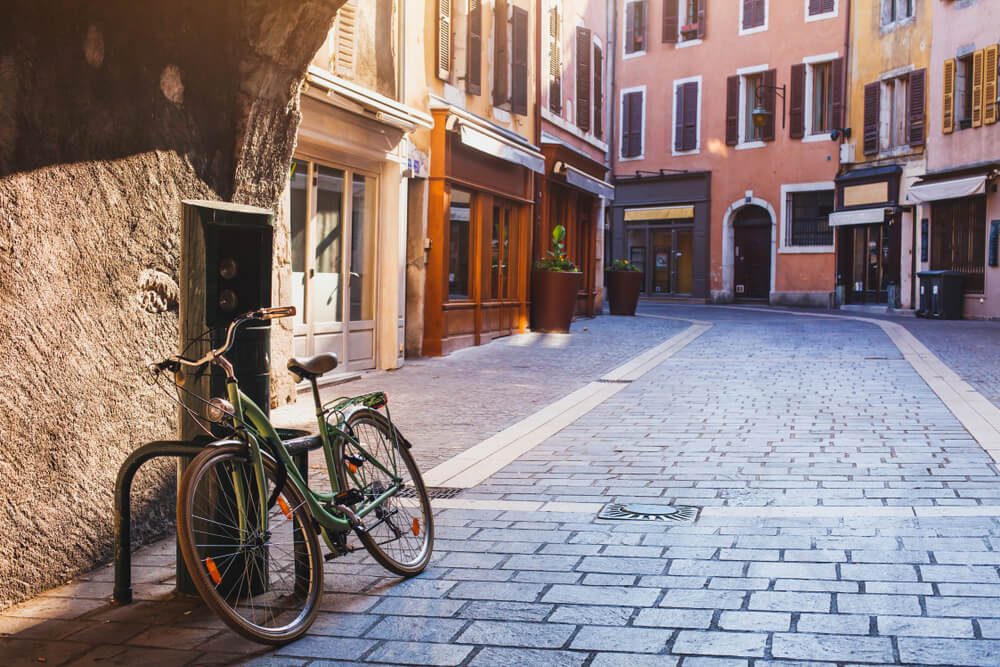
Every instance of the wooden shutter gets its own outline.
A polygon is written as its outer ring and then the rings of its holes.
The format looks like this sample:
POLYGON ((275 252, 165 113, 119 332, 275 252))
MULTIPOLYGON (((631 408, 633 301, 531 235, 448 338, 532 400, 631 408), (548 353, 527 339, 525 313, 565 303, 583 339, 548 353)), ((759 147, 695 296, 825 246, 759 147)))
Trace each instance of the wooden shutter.
POLYGON ((984 62, 984 54, 983 50, 978 50, 973 53, 972 64, 972 109, 971 120, 972 127, 978 127, 982 125, 983 98, 984 62))
POLYGON ((763 26, 765 21, 765 6, 766 0, 755 0, 754 15, 754 27, 759 26, 763 26))
POLYGON ((646 47, 645 39, 646 35, 647 12, 646 7, 647 0, 637 0, 632 6, 635 12, 634 27, 634 32, 633 37, 634 41, 633 52, 644 51, 646 47))
POLYGON ((628 54, 635 52, 635 13, 633 9, 634 2, 633 4, 627 4, 625 13, 626 19, 625 52, 628 54))
POLYGON ((678 14, 678 0, 663 0, 662 39, 662 43, 676 43, 678 40, 679 21, 678 14))
POLYGON ((806 66, 802 63, 791 65, 789 99, 789 121, 790 137, 794 139, 800 139, 804 137, 805 106, 805 86, 806 66))
POLYGON ((558 6, 552 6, 549 11, 549 75, 550 79, 549 92, 549 109, 556 114, 561 114, 561 78, 562 70, 560 33, 561 29, 561 18, 558 6))
POLYGON ((740 77, 737 75, 731 75, 727 79, 726 123, 725 121, 726 133, 726 145, 735 145, 738 143, 739 121, 739 93, 740 77))
POLYGON ((623 99, 622 124, 622 157, 635 157, 641 155, 642 149, 642 92, 632 92, 626 94, 623 99))
POLYGON ((809 0, 808 13, 810 16, 822 13, 822 0, 809 0))
POLYGON ((742 22, 742 28, 746 30, 753 27, 754 11, 755 4, 754 0, 742 0, 743 13, 742 22))
POLYGON ((863 154, 868 155, 877 154, 879 143, 879 102, 881 85, 878 81, 864 86, 863 129, 863 154))
POLYGON ((766 123, 761 131, 761 139, 764 141, 774 141, 775 137, 776 117, 775 113, 777 96, 776 95, 776 69, 770 69, 762 73, 762 83, 764 90, 762 95, 763 105, 765 109, 769 112, 766 123))
POLYGON ((947 134, 952 133, 954 129, 954 87, 955 69, 956 61, 953 59, 944 60, 943 73, 942 96, 942 133, 947 134))
POLYGON ((706 6, 707 0, 697 0, 697 16, 698 20, 697 37, 700 39, 706 37, 707 31, 707 13, 706 6))
POLYGON ((528 63, 528 11, 514 5, 512 19, 512 69, 511 112, 520 115, 527 115, 528 63))
POLYGON ((451 65, 451 0, 438 0, 437 53, 437 74, 439 78, 446 80, 450 79, 451 65))
POLYGON ((684 110, 685 106, 684 103, 685 85, 676 85, 675 92, 674 117, 674 151, 679 152, 684 150, 684 110))
POLYGON ((576 121, 579 128, 585 132, 590 130, 591 97, 590 93, 591 77, 591 30, 584 28, 576 28, 576 121))
POLYGON ((603 119, 602 115, 603 107, 603 54, 600 48, 594 44, 593 57, 594 83, 593 96, 593 132, 596 138, 603 138, 603 119))
POLYGON ((469 4, 466 76, 466 89, 468 93, 476 95, 481 94, 482 40, 482 7, 481 0, 469 0, 469 4))
POLYGON ((909 145, 914 146, 920 146, 924 144, 926 135, 925 110, 925 93, 926 69, 921 69, 909 73, 908 129, 909 145))
POLYGON ((983 114, 983 124, 996 124, 998 117, 997 109, 998 45, 994 44, 988 47, 984 51, 983 114))
POLYGON ((835 5, 835 0, 822 0, 822 5, 821 12, 826 13, 833 12, 835 5))
POLYGON ((331 70, 336 77, 353 78, 356 72, 356 54, 357 0, 349 0, 337 12, 333 34, 334 42, 332 55, 331 70))
POLYGON ((494 73, 493 82, 493 106, 500 107, 509 102, 508 69, 509 65, 507 28, 508 24, 508 9, 507 0, 495 0, 494 21, 494 45, 493 68, 494 73))
POLYGON ((622 99, 621 122, 621 157, 632 157, 630 138, 631 134, 631 129, 630 125, 631 115, 632 93, 624 95, 622 99))
POLYGON ((684 90, 683 109, 683 142, 682 149, 686 151, 697 149, 698 97, 699 91, 697 82, 689 82, 682 85, 684 90))
POLYGON ((844 107, 844 57, 835 59, 831 63, 831 109, 830 120, 831 124, 834 129, 840 129, 844 127, 844 121, 843 117, 844 107))

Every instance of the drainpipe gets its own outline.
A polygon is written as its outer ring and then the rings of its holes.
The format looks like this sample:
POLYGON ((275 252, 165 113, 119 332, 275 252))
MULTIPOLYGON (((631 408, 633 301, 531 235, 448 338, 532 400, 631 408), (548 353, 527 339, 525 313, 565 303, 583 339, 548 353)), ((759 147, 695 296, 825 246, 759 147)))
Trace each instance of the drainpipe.
MULTIPOLYGON (((851 97, 849 87, 852 77, 850 71, 852 12, 852 0, 845 0, 845 21, 844 62, 844 75, 842 101, 842 127, 849 127, 849 108, 848 104, 851 97)), ((837 176, 841 175, 845 170, 838 154, 838 165, 837 176)), ((844 143, 845 139, 843 137, 838 145, 838 153, 840 152, 839 147, 844 143)), ((852 136, 855 134, 852 128, 852 136)))
MULTIPOLYGON (((618 108, 616 93, 618 89, 616 78, 617 46, 618 4, 617 0, 606 0, 607 46, 607 60, 610 66, 608 81, 611 94, 608 105, 608 146, 607 159, 610 169, 610 180, 613 180, 616 166, 616 116, 618 108)), ((613 218, 614 210, 613 201, 604 207, 605 240, 604 255, 605 265, 608 265, 608 258, 613 256, 613 218)))

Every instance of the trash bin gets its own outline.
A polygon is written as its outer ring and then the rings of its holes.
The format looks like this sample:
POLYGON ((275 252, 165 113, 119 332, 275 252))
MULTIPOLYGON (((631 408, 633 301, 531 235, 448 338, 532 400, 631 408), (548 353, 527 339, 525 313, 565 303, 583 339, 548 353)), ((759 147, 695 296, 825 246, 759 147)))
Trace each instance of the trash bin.
POLYGON ((962 319, 963 305, 963 289, 964 273, 948 270, 918 271, 919 283, 919 306, 916 315, 922 317, 945 319, 962 319))

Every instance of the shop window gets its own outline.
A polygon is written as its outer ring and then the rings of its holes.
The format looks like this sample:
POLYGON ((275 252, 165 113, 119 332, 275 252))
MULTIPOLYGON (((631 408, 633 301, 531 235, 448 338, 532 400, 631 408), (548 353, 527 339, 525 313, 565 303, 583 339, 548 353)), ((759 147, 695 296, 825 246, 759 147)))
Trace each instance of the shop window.
POLYGON ((349 291, 350 295, 350 317, 352 321, 365 320, 374 320, 374 296, 375 282, 374 278, 375 256, 375 226, 377 197, 374 178, 354 173, 352 180, 351 234, 350 243, 351 247, 349 291))
POLYGON ((304 295, 305 289, 306 231, 308 224, 308 193, 309 163, 294 158, 291 165, 289 186, 290 200, 289 222, 290 226, 290 248, 292 259, 292 303, 296 308, 295 323, 300 324, 304 321, 305 309, 304 295))
POLYGON ((985 197, 972 197, 968 198, 932 202, 931 211, 931 270, 945 269, 965 273, 964 290, 968 293, 983 293, 986 258, 986 226, 985 197))
POLYGON ((462 190, 452 189, 451 194, 449 214, 449 300, 466 300, 470 298, 470 276, 469 269, 471 193, 462 190))
POLYGON ((342 322, 343 282, 342 265, 343 213, 345 189, 345 171, 320 165, 315 168, 318 172, 316 195, 315 233, 317 241, 315 245, 314 270, 311 276, 311 288, 312 322, 342 322))
POLYGON ((512 227, 512 207, 496 203, 493 207, 491 238, 491 298, 496 299, 510 298, 509 262, 510 258, 510 246, 512 227))
POLYGON ((791 192, 786 195, 786 245, 810 247, 823 246, 833 246, 833 230, 829 225, 829 216, 834 208, 834 190, 823 190, 821 191, 791 192))

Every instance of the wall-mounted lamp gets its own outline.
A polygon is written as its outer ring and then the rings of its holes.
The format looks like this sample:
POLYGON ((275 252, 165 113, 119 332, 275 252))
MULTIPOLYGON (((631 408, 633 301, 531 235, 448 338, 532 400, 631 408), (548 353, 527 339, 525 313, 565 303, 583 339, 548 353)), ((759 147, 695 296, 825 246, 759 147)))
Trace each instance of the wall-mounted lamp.
POLYGON ((785 98, 786 86, 772 86, 763 84, 759 84, 755 91, 755 105, 751 112, 752 121, 755 127, 761 128, 766 125, 772 114, 764 107, 761 92, 766 89, 774 91, 777 96, 781 99, 782 113, 782 129, 785 129, 785 98))
POLYGON ((836 128, 831 131, 830 136, 831 140, 838 140, 842 135, 844 139, 850 139, 852 132, 850 127, 846 127, 844 128, 836 128))

